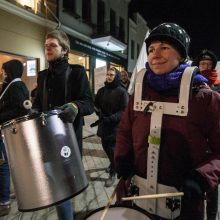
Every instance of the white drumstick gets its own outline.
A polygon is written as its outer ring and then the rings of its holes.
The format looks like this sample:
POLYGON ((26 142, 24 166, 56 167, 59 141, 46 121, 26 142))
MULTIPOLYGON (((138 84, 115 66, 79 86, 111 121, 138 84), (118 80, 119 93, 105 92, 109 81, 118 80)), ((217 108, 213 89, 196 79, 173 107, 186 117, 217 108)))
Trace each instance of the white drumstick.
POLYGON ((175 193, 167 193, 157 194, 145 195, 141 196, 127 197, 123 197, 122 200, 125 201, 134 200, 149 199, 156 199, 170 197, 177 197, 182 196, 185 194, 182 192, 177 192, 175 193))
POLYGON ((111 204, 116 194, 117 189, 120 183, 121 180, 122 182, 122 178, 121 178, 115 188, 111 196, 108 201, 107 205, 106 205, 101 217, 100 220, 104 220, 104 219, 111 204))

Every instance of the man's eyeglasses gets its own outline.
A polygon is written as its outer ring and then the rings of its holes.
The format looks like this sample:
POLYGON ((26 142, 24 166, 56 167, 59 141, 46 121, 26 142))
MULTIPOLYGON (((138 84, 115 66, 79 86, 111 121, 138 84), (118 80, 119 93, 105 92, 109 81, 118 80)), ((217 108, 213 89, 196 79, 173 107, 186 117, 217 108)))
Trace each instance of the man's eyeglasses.
POLYGON ((51 48, 55 48, 59 46, 60 45, 55 44, 51 43, 53 44, 45 44, 44 46, 45 48, 49 48, 50 49, 51 48))

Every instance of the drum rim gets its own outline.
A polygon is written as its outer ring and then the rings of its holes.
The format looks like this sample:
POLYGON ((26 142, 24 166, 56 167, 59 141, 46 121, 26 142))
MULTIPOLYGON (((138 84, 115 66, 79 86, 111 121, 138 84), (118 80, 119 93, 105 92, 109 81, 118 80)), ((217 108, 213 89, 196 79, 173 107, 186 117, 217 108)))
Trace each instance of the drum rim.
MULTIPOLYGON (((150 218, 152 217, 143 209, 137 206, 121 205, 110 205, 109 208, 116 208, 114 207, 119 208, 127 208, 132 209, 138 211, 139 211, 143 214, 150 218)), ((92 215, 97 212, 101 210, 104 210, 105 208, 105 206, 101 206, 103 207, 100 207, 96 209, 89 212, 88 215, 85 216, 84 220, 85 220, 92 215)))
POLYGON ((1 129, 3 129, 13 124, 14 123, 18 123, 26 121, 37 118, 42 116, 47 117, 55 115, 58 115, 61 111, 62 110, 55 109, 54 110, 50 110, 45 112, 33 113, 24 115, 20 117, 14 118, 5 122, 1 124, 1 129))
POLYGON ((36 208, 32 208, 26 209, 18 207, 18 210, 22 212, 26 212, 35 211, 41 210, 46 208, 51 207, 55 205, 57 205, 73 198, 85 190, 89 185, 89 183, 87 183, 82 189, 75 193, 70 196, 66 197, 66 198, 55 202, 48 205, 42 206, 36 208))
POLYGON ((20 117, 14 118, 5 122, 1 124, 1 129, 3 129, 13 124, 14 123, 20 123, 20 122, 29 120, 40 116, 40 113, 31 113, 33 114, 28 114, 20 117))

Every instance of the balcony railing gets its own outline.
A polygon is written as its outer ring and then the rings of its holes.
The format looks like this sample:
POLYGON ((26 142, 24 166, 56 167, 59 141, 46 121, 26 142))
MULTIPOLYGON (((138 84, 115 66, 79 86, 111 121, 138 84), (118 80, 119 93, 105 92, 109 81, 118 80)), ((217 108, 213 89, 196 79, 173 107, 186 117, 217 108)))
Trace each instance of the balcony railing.
POLYGON ((99 37, 108 36, 110 35, 114 37, 124 43, 125 43, 125 32, 120 31, 120 28, 116 26, 113 28, 114 27, 110 27, 110 22, 107 22, 102 25, 100 24, 93 24, 93 36, 91 37, 99 37))
POLYGON ((48 10, 45 6, 45 1, 46 1, 47 6, 49 7, 53 14, 57 15, 57 5, 56 0, 6 0, 7 1, 30 12, 31 12, 44 18, 46 18, 53 21, 57 21, 56 20, 54 17, 48 10))

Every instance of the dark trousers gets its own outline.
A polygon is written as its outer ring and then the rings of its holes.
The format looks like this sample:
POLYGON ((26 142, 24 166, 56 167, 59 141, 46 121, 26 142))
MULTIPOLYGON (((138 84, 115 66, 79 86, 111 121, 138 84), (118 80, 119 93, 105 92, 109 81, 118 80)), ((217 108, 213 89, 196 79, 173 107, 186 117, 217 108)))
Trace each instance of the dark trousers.
POLYGON ((10 171, 8 162, 6 153, 4 144, 2 140, 0 140, 0 158, 5 160, 5 162, 1 165, 0 166, 0 203, 3 204, 8 204, 10 201, 10 171))
POLYGON ((206 194, 206 203, 207 205, 206 210, 207 216, 207 220, 215 220, 217 215, 218 209, 218 187, 216 187, 216 189, 206 194))
POLYGON ((109 140, 101 139, 102 143, 102 146, 105 152, 106 153, 108 158, 110 162, 110 174, 115 174, 114 156, 114 150, 115 144, 115 140, 109 140))

